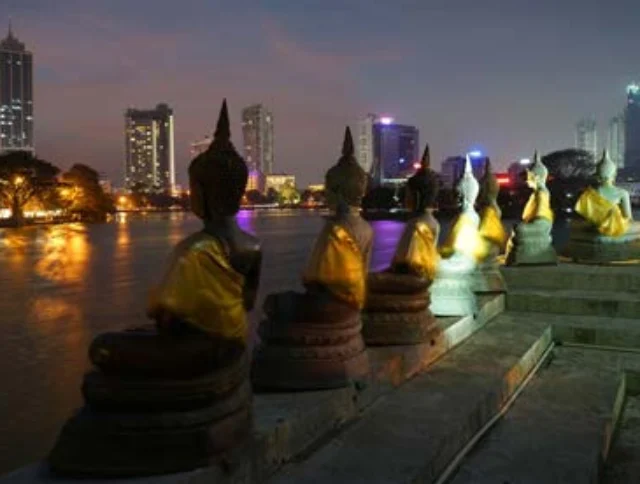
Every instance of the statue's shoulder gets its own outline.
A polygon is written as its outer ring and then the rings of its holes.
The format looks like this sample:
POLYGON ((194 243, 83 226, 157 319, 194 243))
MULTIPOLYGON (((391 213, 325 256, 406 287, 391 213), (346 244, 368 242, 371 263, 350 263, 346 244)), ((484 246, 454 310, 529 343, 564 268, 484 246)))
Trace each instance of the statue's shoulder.
POLYGON ((245 251, 256 251, 256 252, 261 250, 261 244, 260 240, 254 235, 250 233, 243 230, 239 230, 237 234, 237 246, 245 251))
POLYGON ((201 231, 190 235, 178 243, 174 250, 174 254, 178 257, 185 256, 191 253, 198 252, 202 252, 214 250, 219 248, 223 245, 219 238, 203 231, 201 231))

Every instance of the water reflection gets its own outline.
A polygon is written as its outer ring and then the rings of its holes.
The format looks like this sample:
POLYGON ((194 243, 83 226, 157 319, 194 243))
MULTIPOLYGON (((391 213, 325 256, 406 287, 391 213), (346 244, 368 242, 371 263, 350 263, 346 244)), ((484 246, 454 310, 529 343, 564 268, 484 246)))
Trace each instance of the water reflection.
POLYGON ((86 275, 85 271, 90 255, 91 247, 87 239, 87 228, 81 224, 68 224, 48 227, 40 233, 44 241, 41 257, 36 264, 36 271, 39 276, 51 282, 64 283, 74 283, 81 282, 86 275))
POLYGON ((371 258, 370 271, 379 271, 387 268, 393 256, 395 247, 401 236, 404 228, 404 223, 395 221, 372 221, 371 225, 374 231, 373 248, 373 253, 371 258))
POLYGON ((258 212, 254 210, 240 210, 236 217, 237 222, 241 229, 252 234, 256 235, 256 225, 255 227, 256 217, 258 212))

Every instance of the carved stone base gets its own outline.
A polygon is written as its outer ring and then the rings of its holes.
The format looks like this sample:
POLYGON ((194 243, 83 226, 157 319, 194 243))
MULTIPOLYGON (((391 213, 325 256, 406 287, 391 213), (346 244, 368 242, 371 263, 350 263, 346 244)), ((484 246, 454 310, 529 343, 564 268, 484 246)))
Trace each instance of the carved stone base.
POLYGON ((409 274, 398 274, 390 272, 371 273, 368 280, 368 294, 365 308, 362 313, 363 329, 363 337, 367 345, 405 345, 418 344, 432 340, 437 327, 435 318, 429 309, 430 301, 428 289, 429 281, 425 279, 409 274))
POLYGON ((354 381, 366 379, 369 373, 369 362, 367 353, 364 349, 364 342, 362 342, 362 351, 342 359, 331 352, 326 353, 327 358, 299 358, 300 354, 294 348, 262 346, 257 349, 252 370, 252 381, 256 391, 263 390, 314 390, 340 388, 351 385, 354 381))
POLYGON ((419 344, 431 341, 439 331, 435 317, 428 309, 419 312, 409 313, 387 313, 383 312, 363 313, 363 337, 367 345, 374 346, 409 345, 419 344))
POLYGON ((473 273, 461 273, 459 274, 439 274, 430 287, 431 302, 430 309, 433 314, 437 316, 456 316, 475 315, 478 310, 476 297, 473 291, 473 273))
POLYGON ((571 226, 570 237, 567 245, 563 251, 563 255, 570 257, 573 261, 583 263, 601 264, 613 262, 620 262, 636 260, 640 260, 640 224, 633 224, 628 233, 618 237, 610 237, 601 235, 589 226, 576 220, 571 226))
POLYGON ((533 223, 531 224, 522 224, 514 229, 507 245, 505 264, 509 266, 526 265, 557 265, 558 261, 556 252, 552 245, 552 240, 550 234, 550 225, 533 223))
POLYGON ((149 413, 101 412, 86 406, 66 423, 48 459, 53 474, 75 477, 130 477, 163 474, 185 471, 216 464, 232 449, 239 447, 251 432, 251 387, 247 381, 226 398, 206 407, 190 411, 149 413))
POLYGON ((473 274, 473 282, 472 284, 474 293, 502 293, 506 292, 506 284, 500 270, 500 264, 494 259, 481 264, 473 274))
POLYGON ((367 379, 369 372, 369 365, 361 330, 360 312, 326 294, 318 294, 286 292, 268 296, 264 306, 268 317, 258 329, 263 342, 255 350, 251 373, 252 381, 256 390, 305 390, 339 388, 349 386, 353 381, 367 379))

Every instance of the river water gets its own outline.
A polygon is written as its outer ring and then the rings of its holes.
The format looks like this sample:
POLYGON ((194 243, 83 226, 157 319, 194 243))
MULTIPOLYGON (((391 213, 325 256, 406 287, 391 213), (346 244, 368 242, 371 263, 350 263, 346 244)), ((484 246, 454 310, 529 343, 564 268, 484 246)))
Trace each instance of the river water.
MULTIPOLYGON (((87 226, 79 224, 32 227, 21 229, 0 229, 0 359, 0 474, 46 456, 62 424, 81 403, 80 388, 83 374, 88 369, 87 350, 92 338, 99 333, 145 323, 144 309, 148 289, 159 277, 171 248, 180 240, 200 227, 199 221, 189 214, 174 213, 122 217, 112 223, 87 226)), ((258 235, 263 241, 264 258, 258 308, 268 292, 299 288, 299 277, 314 239, 322 224, 321 213, 293 211, 241 212, 238 219, 244 228, 258 235)), ((375 234, 372 270, 382 269, 388 262, 404 225, 398 222, 380 221, 372 223, 375 234)), ((251 316, 254 325, 259 319, 260 313, 259 308, 251 316)), ((562 228, 556 237, 560 241, 565 232, 562 228)))

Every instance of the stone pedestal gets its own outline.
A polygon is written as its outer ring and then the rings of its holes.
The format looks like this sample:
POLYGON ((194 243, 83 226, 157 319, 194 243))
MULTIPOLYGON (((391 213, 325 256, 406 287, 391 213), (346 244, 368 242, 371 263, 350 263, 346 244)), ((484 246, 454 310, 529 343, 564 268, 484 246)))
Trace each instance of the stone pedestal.
POLYGON ((634 223, 626 234, 616 237, 610 237, 599 234, 593 226, 581 220, 574 220, 571 224, 569 241, 562 254, 571 258, 574 262, 600 264, 636 260, 640 260, 640 223, 634 223))
POLYGON ((267 318, 260 325, 259 332, 262 342, 255 350, 252 368, 252 380, 256 390, 305 390, 339 388, 351 385, 355 381, 367 379, 369 372, 369 362, 361 332, 362 327, 360 311, 334 298, 328 293, 306 293, 286 292, 268 295, 264 307, 267 318))
POLYGON ((498 253, 498 249, 494 249, 487 258, 486 260, 479 264, 473 275, 473 292, 481 294, 502 293, 506 292, 506 285, 500 269, 500 264, 497 259, 498 253))
POLYGON ((523 223, 515 227, 507 245, 506 254, 506 265, 512 266, 523 265, 556 265, 558 262, 556 252, 552 245, 551 230, 551 223, 544 220, 539 220, 528 224, 523 223))
POLYGON ((362 314, 363 326, 363 336, 367 345, 407 345, 418 344, 432 340, 434 335, 438 330, 435 318, 429 309, 430 302, 429 287, 429 281, 409 274, 397 274, 389 272, 369 274, 367 302, 362 314))
MULTIPOLYGON (((248 377, 250 365, 247 353, 243 352, 224 365, 197 376, 179 377, 143 376, 134 370, 132 376, 95 371, 86 375, 82 389, 86 405, 65 424, 48 460, 52 472, 58 475, 77 477, 130 477, 163 474, 189 470, 219 463, 229 451, 240 446, 250 433, 252 392, 248 377)), ((158 337, 147 331, 147 337, 158 337)))
POLYGON ((459 316, 474 315, 478 312, 476 296, 473 291, 474 277, 475 267, 470 263, 464 269, 460 268, 456 269, 454 264, 450 264, 450 260, 441 260, 436 277, 430 288, 430 294, 431 300, 430 309, 435 316, 459 316))

